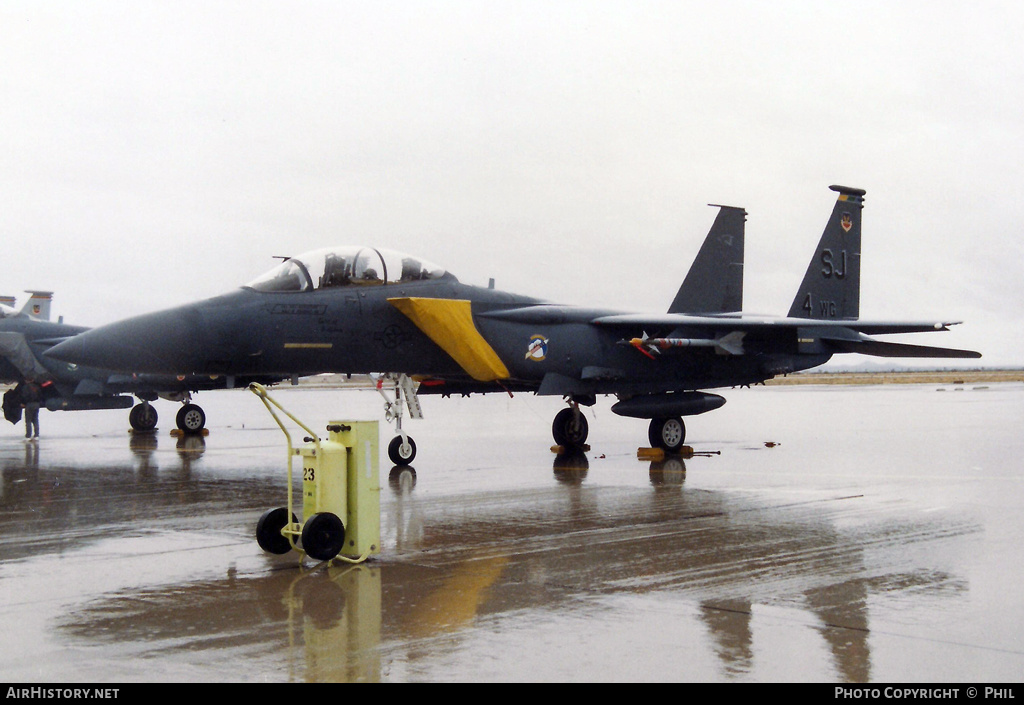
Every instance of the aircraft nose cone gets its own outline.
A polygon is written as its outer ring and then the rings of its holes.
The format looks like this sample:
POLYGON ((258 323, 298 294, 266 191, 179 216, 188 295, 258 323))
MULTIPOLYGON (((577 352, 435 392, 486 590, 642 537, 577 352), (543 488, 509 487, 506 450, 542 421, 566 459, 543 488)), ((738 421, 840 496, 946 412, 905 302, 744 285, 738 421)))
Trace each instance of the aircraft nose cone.
POLYGON ((190 374, 197 365, 197 354, 202 344, 202 327, 199 312, 192 308, 185 307, 131 318, 92 329, 60 343, 46 353, 48 357, 79 365, 131 373, 151 373, 190 374))

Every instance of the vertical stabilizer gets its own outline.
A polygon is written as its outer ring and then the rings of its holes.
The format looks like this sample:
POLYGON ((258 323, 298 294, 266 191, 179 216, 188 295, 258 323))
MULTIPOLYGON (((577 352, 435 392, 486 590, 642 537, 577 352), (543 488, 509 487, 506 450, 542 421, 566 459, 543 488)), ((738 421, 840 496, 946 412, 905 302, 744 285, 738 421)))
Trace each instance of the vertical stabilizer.
POLYGON ((706 238, 668 311, 670 313, 728 313, 742 310, 744 243, 746 212, 742 207, 718 206, 720 210, 706 238))
POLYGON ((39 320, 46 321, 50 321, 50 312, 53 292, 47 291, 35 291, 29 290, 25 292, 31 295, 21 312, 39 320))
POLYGON ((788 317, 824 320, 855 319, 859 318, 861 223, 861 216, 865 190, 834 185, 829 187, 840 194, 789 312, 788 317))

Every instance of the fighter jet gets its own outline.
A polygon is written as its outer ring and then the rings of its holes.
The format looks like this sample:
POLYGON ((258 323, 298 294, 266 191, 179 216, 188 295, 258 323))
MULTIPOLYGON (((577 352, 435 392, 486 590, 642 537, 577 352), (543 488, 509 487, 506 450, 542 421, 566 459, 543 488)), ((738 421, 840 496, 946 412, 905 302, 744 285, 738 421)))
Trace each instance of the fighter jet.
POLYGON ((237 290, 218 297, 101 326, 53 347, 49 357, 98 367, 154 373, 236 375, 384 374, 378 379, 395 382, 395 397, 386 405, 388 421, 396 421, 398 434, 388 448, 395 464, 411 463, 416 445, 400 426, 404 406, 414 418, 420 413, 417 395, 522 392, 564 397, 568 406, 556 415, 551 429, 556 445, 580 448, 588 438, 588 423, 579 407, 594 405, 598 395, 617 395, 613 413, 651 420, 648 441, 668 451, 679 451, 685 440, 683 417, 718 409, 726 399, 704 390, 760 383, 776 376, 820 366, 839 352, 892 357, 978 358, 978 352, 881 341, 871 335, 947 330, 955 321, 872 321, 859 319, 861 220, 865 190, 833 185, 838 198, 787 317, 752 316, 741 313, 744 209, 722 207, 702 250, 666 314, 632 313, 565 305, 463 283, 441 267, 400 253, 369 247, 342 247, 317 250, 285 259, 281 264, 237 290))
MULTIPOLYGON (((176 417, 177 428, 189 433, 198 433, 205 427, 206 417, 202 408, 191 402, 191 393, 198 390, 224 388, 232 382, 229 378, 192 375, 163 375, 120 373, 44 358, 43 353, 52 346, 89 329, 84 327, 49 321, 52 292, 30 291, 31 297, 20 311, 13 307, 14 297, 2 297, 0 307, 0 383, 18 385, 4 393, 3 408, 5 417, 14 424, 20 420, 20 384, 31 378, 41 385, 47 410, 59 411, 132 408, 128 421, 134 430, 154 430, 158 422, 158 413, 151 403, 159 397, 183 403, 176 417), (141 401, 135 405, 131 395, 137 396, 141 401)), ((268 376, 255 381, 269 383, 280 381, 281 377, 268 376)))

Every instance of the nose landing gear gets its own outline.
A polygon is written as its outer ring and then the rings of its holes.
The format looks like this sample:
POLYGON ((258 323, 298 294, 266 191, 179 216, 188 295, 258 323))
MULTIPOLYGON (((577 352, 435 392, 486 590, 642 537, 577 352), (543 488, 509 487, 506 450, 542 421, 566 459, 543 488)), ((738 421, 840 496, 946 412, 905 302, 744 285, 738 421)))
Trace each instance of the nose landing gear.
POLYGON ((385 417, 388 423, 394 422, 397 434, 388 447, 389 458, 396 466, 405 466, 410 464, 416 456, 416 445, 412 438, 402 430, 402 420, 404 409, 408 409, 410 418, 423 419, 422 410, 418 400, 414 381, 404 374, 396 375, 389 373, 375 378, 376 388, 385 400, 385 417), (394 398, 389 397, 385 387, 385 381, 394 382, 394 398))

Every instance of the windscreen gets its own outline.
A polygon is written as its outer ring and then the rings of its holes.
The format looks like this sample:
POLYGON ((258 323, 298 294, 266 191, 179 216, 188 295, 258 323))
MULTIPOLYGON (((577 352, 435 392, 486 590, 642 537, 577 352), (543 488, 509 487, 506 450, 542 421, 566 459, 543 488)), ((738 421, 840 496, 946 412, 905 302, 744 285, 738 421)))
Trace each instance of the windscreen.
POLYGON ((377 285, 438 279, 447 275, 444 269, 426 261, 393 251, 366 247, 339 247, 312 251, 289 259, 246 285, 256 290, 269 292, 304 291, 337 287, 377 285))

